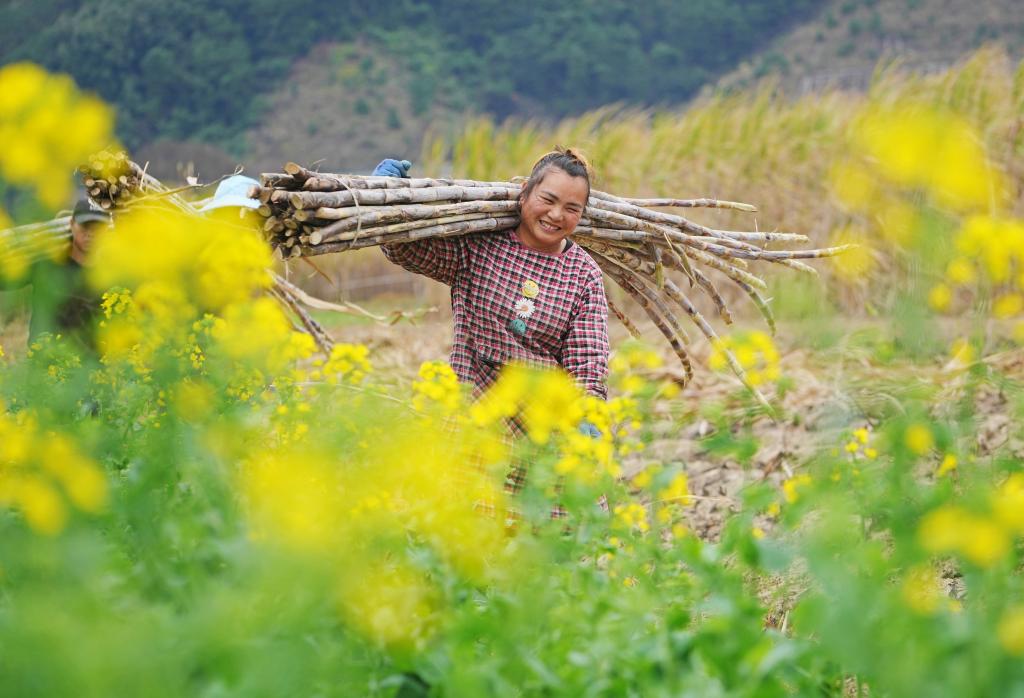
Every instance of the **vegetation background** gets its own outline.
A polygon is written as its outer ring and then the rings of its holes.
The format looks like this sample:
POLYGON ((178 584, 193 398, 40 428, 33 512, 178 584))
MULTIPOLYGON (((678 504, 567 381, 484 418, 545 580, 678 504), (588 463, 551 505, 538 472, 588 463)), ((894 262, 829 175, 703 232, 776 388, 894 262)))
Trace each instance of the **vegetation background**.
MULTIPOLYGON (((231 221, 141 205, 98 242, 92 282, 105 292, 99 356, 81 355, 56 336, 26 345, 20 314, 0 338, 0 696, 203 695, 392 695, 426 681, 436 695, 1002 696, 1024 694, 1024 389, 1024 84, 1018 19, 1011 2, 763 2, 565 3, 550 9, 463 2, 356 4, 97 2, 9 2, 1 34, 0 171, 8 180, 0 206, 18 221, 53 217, 71 184, 59 177, 109 140, 115 110, 19 56, 68 72, 115 104, 120 137, 168 183, 191 172, 208 181, 242 163, 253 173, 291 159, 362 172, 383 154, 414 154, 420 172, 490 178, 517 175, 554 142, 581 144, 593 154, 604 188, 618 193, 711 195, 757 203, 757 216, 708 212, 700 218, 723 226, 804 231, 816 244, 853 240, 861 246, 802 282, 788 269, 765 275, 780 329, 775 340, 741 311, 723 342, 691 344, 698 377, 680 391, 666 346, 630 342, 614 321, 610 402, 580 400, 565 377, 509 371, 489 398, 469 404, 444 361, 450 328, 439 314, 399 323, 324 314, 340 344, 323 357, 266 295, 268 252, 257 234, 231 221), (723 346, 730 346, 773 404, 771 417, 721 369, 723 346), (500 418, 522 409, 528 436, 509 452, 500 418), (510 499, 501 487, 510 466, 532 462, 526 490, 510 499), (579 434, 580 418, 599 426, 599 440, 579 434), (570 511, 569 522, 550 518, 553 499, 570 511)), ((320 263, 331 284, 301 264, 285 270, 327 298, 381 289, 388 266, 372 251, 320 263)), ((443 291, 398 274, 411 298, 378 297, 375 306, 444 304, 443 291)))
MULTIPOLYGON (((277 170, 290 159, 329 171, 366 172, 383 156, 409 157, 422 173, 445 174, 462 167, 455 143, 478 123, 532 124, 526 152, 491 149, 490 159, 471 164, 473 176, 521 174, 531 157, 566 137, 594 152, 610 186, 631 194, 713 195, 752 202, 762 209, 757 225, 803 231, 820 243, 845 222, 826 188, 828 159, 815 155, 839 149, 846 116, 882 66, 895 65, 898 71, 939 75, 985 44, 998 45, 1012 61, 1024 54, 1024 22, 1014 0, 798 0, 704 0, 635 4, 611 0, 559 3, 556 7, 457 0, 382 3, 292 2, 282 22, 278 5, 264 0, 202 4, 145 0, 137 3, 9 0, 0 34, 0 64, 24 58, 69 75, 117 107, 117 135, 155 175, 171 184, 193 174, 206 183, 242 165, 249 174, 277 170), (629 147, 657 115, 689 125, 652 137, 650 151, 629 147), (611 115, 633 110, 616 131, 611 115), (600 137, 587 124, 603 123, 600 137), (803 110, 793 105, 808 96, 803 110)), ((305 282, 323 296, 363 299, 389 292, 418 294, 443 307, 444 289, 396 272, 371 250, 347 260, 323 260, 331 283, 305 282)), ((1006 102, 1005 128, 1013 124, 1012 86, 986 76, 987 95, 1006 102)), ((3 202, 16 219, 33 220, 36 212, 8 189, 3 202)), ((979 97, 975 118, 989 118, 979 97)))
POLYGON ((81 87, 93 90, 118 109, 118 136, 136 155, 149 157, 158 176, 169 180, 191 169, 210 179, 240 162, 252 172, 278 168, 287 160, 321 161, 324 170, 363 171, 386 153, 418 154, 424 133, 457 134, 465 118, 482 115, 552 120, 614 103, 643 107, 681 106, 717 84, 734 89, 767 77, 780 78, 791 92, 804 93, 837 84, 865 89, 879 60, 897 58, 914 67, 937 71, 987 42, 999 42, 1015 57, 1024 51, 1024 22, 1014 0, 762 0, 654 0, 640 4, 620 0, 574 1, 551 5, 473 0, 400 1, 372 4, 345 1, 289 3, 284 21, 279 3, 262 0, 191 3, 184 0, 143 0, 131 3, 102 0, 8 0, 0 33, 0 64, 26 58, 73 77, 81 87))

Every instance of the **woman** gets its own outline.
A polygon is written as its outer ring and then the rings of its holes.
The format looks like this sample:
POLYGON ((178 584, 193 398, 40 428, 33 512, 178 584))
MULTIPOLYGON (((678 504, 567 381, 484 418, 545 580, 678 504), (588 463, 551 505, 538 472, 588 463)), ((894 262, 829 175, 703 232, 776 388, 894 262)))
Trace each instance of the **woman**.
MULTIPOLYGON (((582 155, 572 149, 559 148, 538 159, 519 197, 520 223, 513 230, 385 245, 381 248, 390 261, 450 286, 455 329, 450 364, 461 381, 473 384, 477 396, 489 387, 507 362, 519 362, 542 367, 560 366, 572 376, 585 391, 605 400, 609 348, 607 323, 608 311, 601 271, 592 258, 569 238, 582 217, 590 192, 590 166, 582 155)), ((408 162, 387 159, 377 166, 374 175, 407 176, 408 162)))

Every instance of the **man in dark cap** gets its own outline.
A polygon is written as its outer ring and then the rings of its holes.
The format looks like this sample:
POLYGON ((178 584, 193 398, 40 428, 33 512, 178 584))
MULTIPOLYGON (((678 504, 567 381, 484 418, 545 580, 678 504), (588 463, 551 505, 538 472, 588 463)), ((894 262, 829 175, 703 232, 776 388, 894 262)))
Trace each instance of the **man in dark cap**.
POLYGON ((34 264, 27 275, 16 286, 32 285, 29 345, 43 333, 59 334, 80 349, 94 351, 94 324, 100 308, 100 298, 86 283, 85 267, 88 263, 88 254, 94 235, 110 223, 111 217, 107 212, 93 207, 88 200, 80 200, 73 209, 70 222, 71 244, 69 255, 61 261, 42 261, 34 264))

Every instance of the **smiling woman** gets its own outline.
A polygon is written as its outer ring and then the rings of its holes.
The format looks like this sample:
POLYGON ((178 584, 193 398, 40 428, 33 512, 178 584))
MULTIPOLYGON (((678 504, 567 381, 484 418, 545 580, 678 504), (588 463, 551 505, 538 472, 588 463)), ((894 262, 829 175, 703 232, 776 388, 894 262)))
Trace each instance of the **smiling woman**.
MULTIPOLYGON (((472 384, 478 395, 494 383, 503 365, 514 362, 544 367, 561 366, 586 392, 605 399, 609 348, 607 326, 608 308, 600 269, 591 257, 569 239, 583 215, 590 192, 590 166, 582 155, 572 149, 559 148, 542 156, 535 166, 519 197, 520 221, 514 230, 447 238, 432 238, 381 247, 388 260, 450 286, 455 329, 451 363, 460 380, 472 384)), ((384 161, 378 171, 387 171, 384 161)))

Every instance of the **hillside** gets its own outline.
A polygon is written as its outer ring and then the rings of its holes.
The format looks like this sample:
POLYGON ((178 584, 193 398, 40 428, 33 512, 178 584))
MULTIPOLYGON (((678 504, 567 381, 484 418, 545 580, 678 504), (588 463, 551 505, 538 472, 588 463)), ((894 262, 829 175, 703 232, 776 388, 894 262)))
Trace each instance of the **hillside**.
POLYGON ((68 73, 118 107, 120 138, 164 180, 192 173, 208 180, 243 163, 248 173, 279 168, 286 159, 319 164, 325 169, 366 170, 385 154, 417 158, 426 133, 453 135, 471 115, 552 121, 612 103, 641 107, 678 107, 709 86, 738 90, 766 76, 777 78, 792 95, 816 92, 830 85, 863 90, 881 60, 898 57, 907 67, 927 71, 943 69, 985 42, 1001 42, 1014 58, 1024 55, 1024 14, 1016 10, 1021 0, 728 0, 656 1, 637 7, 618 0, 572 1, 553 7, 510 6, 493 0, 404 0, 373 7, 342 0, 325 3, 297 0, 289 6, 288 23, 276 21, 277 6, 269 0, 227 0, 203 7, 181 0, 143 0, 127 5, 109 0, 10 0, 0 38, 0 63, 27 58, 68 73))
POLYGON ((263 96, 266 106, 259 121, 238 136, 235 154, 213 144, 196 141, 160 139, 137 149, 138 160, 151 162, 150 169, 159 179, 172 180, 193 174, 206 182, 241 165, 248 174, 278 170, 289 160, 312 164, 324 171, 368 172, 383 156, 399 156, 417 160, 426 133, 450 136, 464 123, 469 97, 456 81, 443 81, 429 100, 420 99, 422 78, 406 64, 364 40, 320 44, 294 64, 272 93, 263 96))
MULTIPOLYGON (((293 0, 283 17, 281 5, 271 0, 220 0, 216 3, 195 3, 188 0, 138 0, 129 4, 112 0, 9 0, 5 5, 5 27, 0 30, 0 64, 28 59, 54 71, 70 73, 82 87, 95 91, 118 109, 118 135, 133 151, 161 141, 184 155, 189 142, 200 141, 239 157, 298 100, 316 108, 287 126, 323 141, 324 134, 350 137, 332 124, 338 107, 336 84, 359 82, 345 91, 342 112, 357 109, 350 117, 361 122, 359 138, 420 132, 446 112, 468 108, 502 119, 511 116, 556 119, 617 101, 644 107, 682 104, 707 83, 762 47, 769 38, 806 18, 823 0, 652 0, 641 5, 623 0, 571 0, 553 5, 504 3, 499 0, 402 0, 372 4, 343 0, 293 0), (354 47, 375 65, 340 66, 355 73, 340 80, 331 54, 323 61, 324 44, 354 47), (335 69, 319 71, 326 82, 304 77, 330 65, 335 69), (383 114, 373 114, 373 105, 383 98, 383 114), (390 65, 388 78, 379 77, 381 65, 390 65), (373 130, 383 122, 386 134, 373 130), (404 110, 418 119, 403 119, 404 110)), ((269 141, 292 144, 292 133, 274 135, 269 141)))
POLYGON ((375 51, 367 41, 343 44, 323 44, 296 63, 282 87, 268 97, 269 108, 259 124, 244 133, 247 170, 253 172, 278 170, 287 159, 308 163, 318 162, 321 170, 367 172, 384 156, 398 156, 417 159, 425 132, 455 129, 463 123, 468 98, 457 82, 449 81, 428 100, 417 100, 420 78, 403 63, 385 52, 375 51))
POLYGON ((948 68, 965 55, 987 43, 1002 45, 1014 59, 1024 56, 1024 8, 1018 0, 834 0, 828 0, 814 17, 771 40, 765 49, 718 81, 719 88, 740 89, 761 78, 775 77, 789 93, 804 94, 832 86, 864 91, 881 61, 897 60, 905 67, 922 72, 936 72, 948 68))

